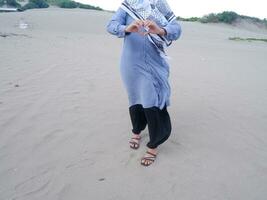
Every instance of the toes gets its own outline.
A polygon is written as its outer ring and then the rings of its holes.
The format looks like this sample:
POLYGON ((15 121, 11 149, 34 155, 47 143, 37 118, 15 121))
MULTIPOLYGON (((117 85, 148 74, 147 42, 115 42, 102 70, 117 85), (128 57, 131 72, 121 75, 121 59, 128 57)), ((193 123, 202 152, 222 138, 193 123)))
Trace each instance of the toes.
POLYGON ((146 165, 152 164, 151 163, 152 161, 146 160, 146 165))
POLYGON ((136 149, 139 147, 139 143, 134 141, 130 141, 129 144, 130 142, 130 147, 136 149))
POLYGON ((147 166, 151 164, 153 162, 150 160, 148 160, 144 158, 141 160, 141 163, 147 166))

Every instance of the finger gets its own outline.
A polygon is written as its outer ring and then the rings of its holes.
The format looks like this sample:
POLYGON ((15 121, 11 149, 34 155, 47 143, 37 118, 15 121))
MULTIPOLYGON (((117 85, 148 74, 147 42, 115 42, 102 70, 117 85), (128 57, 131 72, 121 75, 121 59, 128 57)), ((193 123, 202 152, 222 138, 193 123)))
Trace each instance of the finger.
POLYGON ((138 26, 138 22, 137 21, 133 21, 135 22, 132 22, 133 27, 134 26, 138 26))
POLYGON ((138 22, 136 21, 135 21, 131 24, 134 26, 139 26, 138 22))
POLYGON ((133 24, 132 27, 134 28, 138 28, 139 27, 138 24, 133 24))
POLYGON ((134 25, 132 25, 129 30, 131 32, 138 32, 139 29, 138 26, 134 25))
POLYGON ((144 22, 144 26, 146 26, 152 21, 149 20, 145 20, 144 22))
POLYGON ((138 19, 137 24, 140 28, 141 25, 142 27, 144 23, 142 22, 144 21, 139 20, 138 19))
POLYGON ((134 23, 136 24, 138 24, 142 21, 140 20, 135 20, 134 23))
POLYGON ((144 22, 144 26, 147 26, 148 21, 146 19, 144 22))
POLYGON ((147 31, 151 30, 150 29, 149 24, 149 22, 146 22, 144 25, 144 29, 147 31))
POLYGON ((147 25, 147 27, 150 27, 148 28, 153 27, 154 27, 154 23, 150 21, 147 25))
POLYGON ((151 32, 144 32, 144 34, 142 35, 146 36, 151 32))
POLYGON ((152 21, 148 20, 147 19, 144 23, 144 26, 147 27, 151 25, 152 23, 152 21))

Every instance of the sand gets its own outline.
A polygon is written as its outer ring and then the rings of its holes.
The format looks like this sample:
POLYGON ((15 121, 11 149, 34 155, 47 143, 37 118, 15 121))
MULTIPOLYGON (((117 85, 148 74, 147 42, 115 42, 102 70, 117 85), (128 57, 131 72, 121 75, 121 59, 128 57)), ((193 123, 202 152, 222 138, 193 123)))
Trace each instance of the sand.
POLYGON ((122 84, 119 69, 119 60, 123 41, 106 33, 105 26, 112 13, 76 9, 72 10, 51 8, 42 10, 31 10, 20 13, 0 13, 0 71, 0 200, 75 200, 86 200, 90 199, 109 200, 141 199, 148 200, 265 200, 267 195, 267 56, 267 44, 263 42, 229 41, 228 37, 250 37, 267 38, 267 31, 250 30, 224 25, 205 24, 182 22, 183 35, 168 51, 171 61, 171 74, 170 81, 172 89, 171 105, 168 109, 172 119, 173 131, 168 141, 159 147, 158 157, 154 164, 147 168, 140 165, 140 159, 144 154, 148 140, 148 130, 144 130, 140 149, 136 151, 129 148, 129 139, 131 135, 131 126, 128 110, 128 99, 122 84))

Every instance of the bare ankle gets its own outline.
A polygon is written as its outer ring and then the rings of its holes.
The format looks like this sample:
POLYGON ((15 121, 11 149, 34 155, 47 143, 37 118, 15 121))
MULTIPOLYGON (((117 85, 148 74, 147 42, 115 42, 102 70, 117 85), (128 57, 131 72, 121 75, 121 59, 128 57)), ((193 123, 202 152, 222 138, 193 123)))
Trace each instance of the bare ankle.
POLYGON ((147 149, 151 152, 157 152, 157 148, 149 148, 147 149))

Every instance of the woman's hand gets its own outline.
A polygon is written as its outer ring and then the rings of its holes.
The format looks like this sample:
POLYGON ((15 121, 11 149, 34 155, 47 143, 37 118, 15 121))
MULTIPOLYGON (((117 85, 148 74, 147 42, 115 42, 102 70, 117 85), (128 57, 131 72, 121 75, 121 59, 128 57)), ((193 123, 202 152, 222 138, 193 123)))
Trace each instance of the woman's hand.
POLYGON ((136 20, 126 27, 125 32, 134 32, 138 33, 142 35, 146 35, 150 33, 154 34, 158 34, 162 36, 163 36, 167 33, 166 32, 163 28, 160 28, 154 21, 148 20, 143 21, 141 20, 136 20))
POLYGON ((149 33, 155 34, 158 34, 162 36, 164 36, 166 33, 165 29, 161 28, 153 21, 149 20, 145 20, 143 26, 144 24, 144 27, 148 29, 147 35, 149 33))
POLYGON ((144 22, 140 20, 137 20, 131 23, 131 24, 126 27, 125 32, 140 32, 140 29, 144 26, 144 22))

